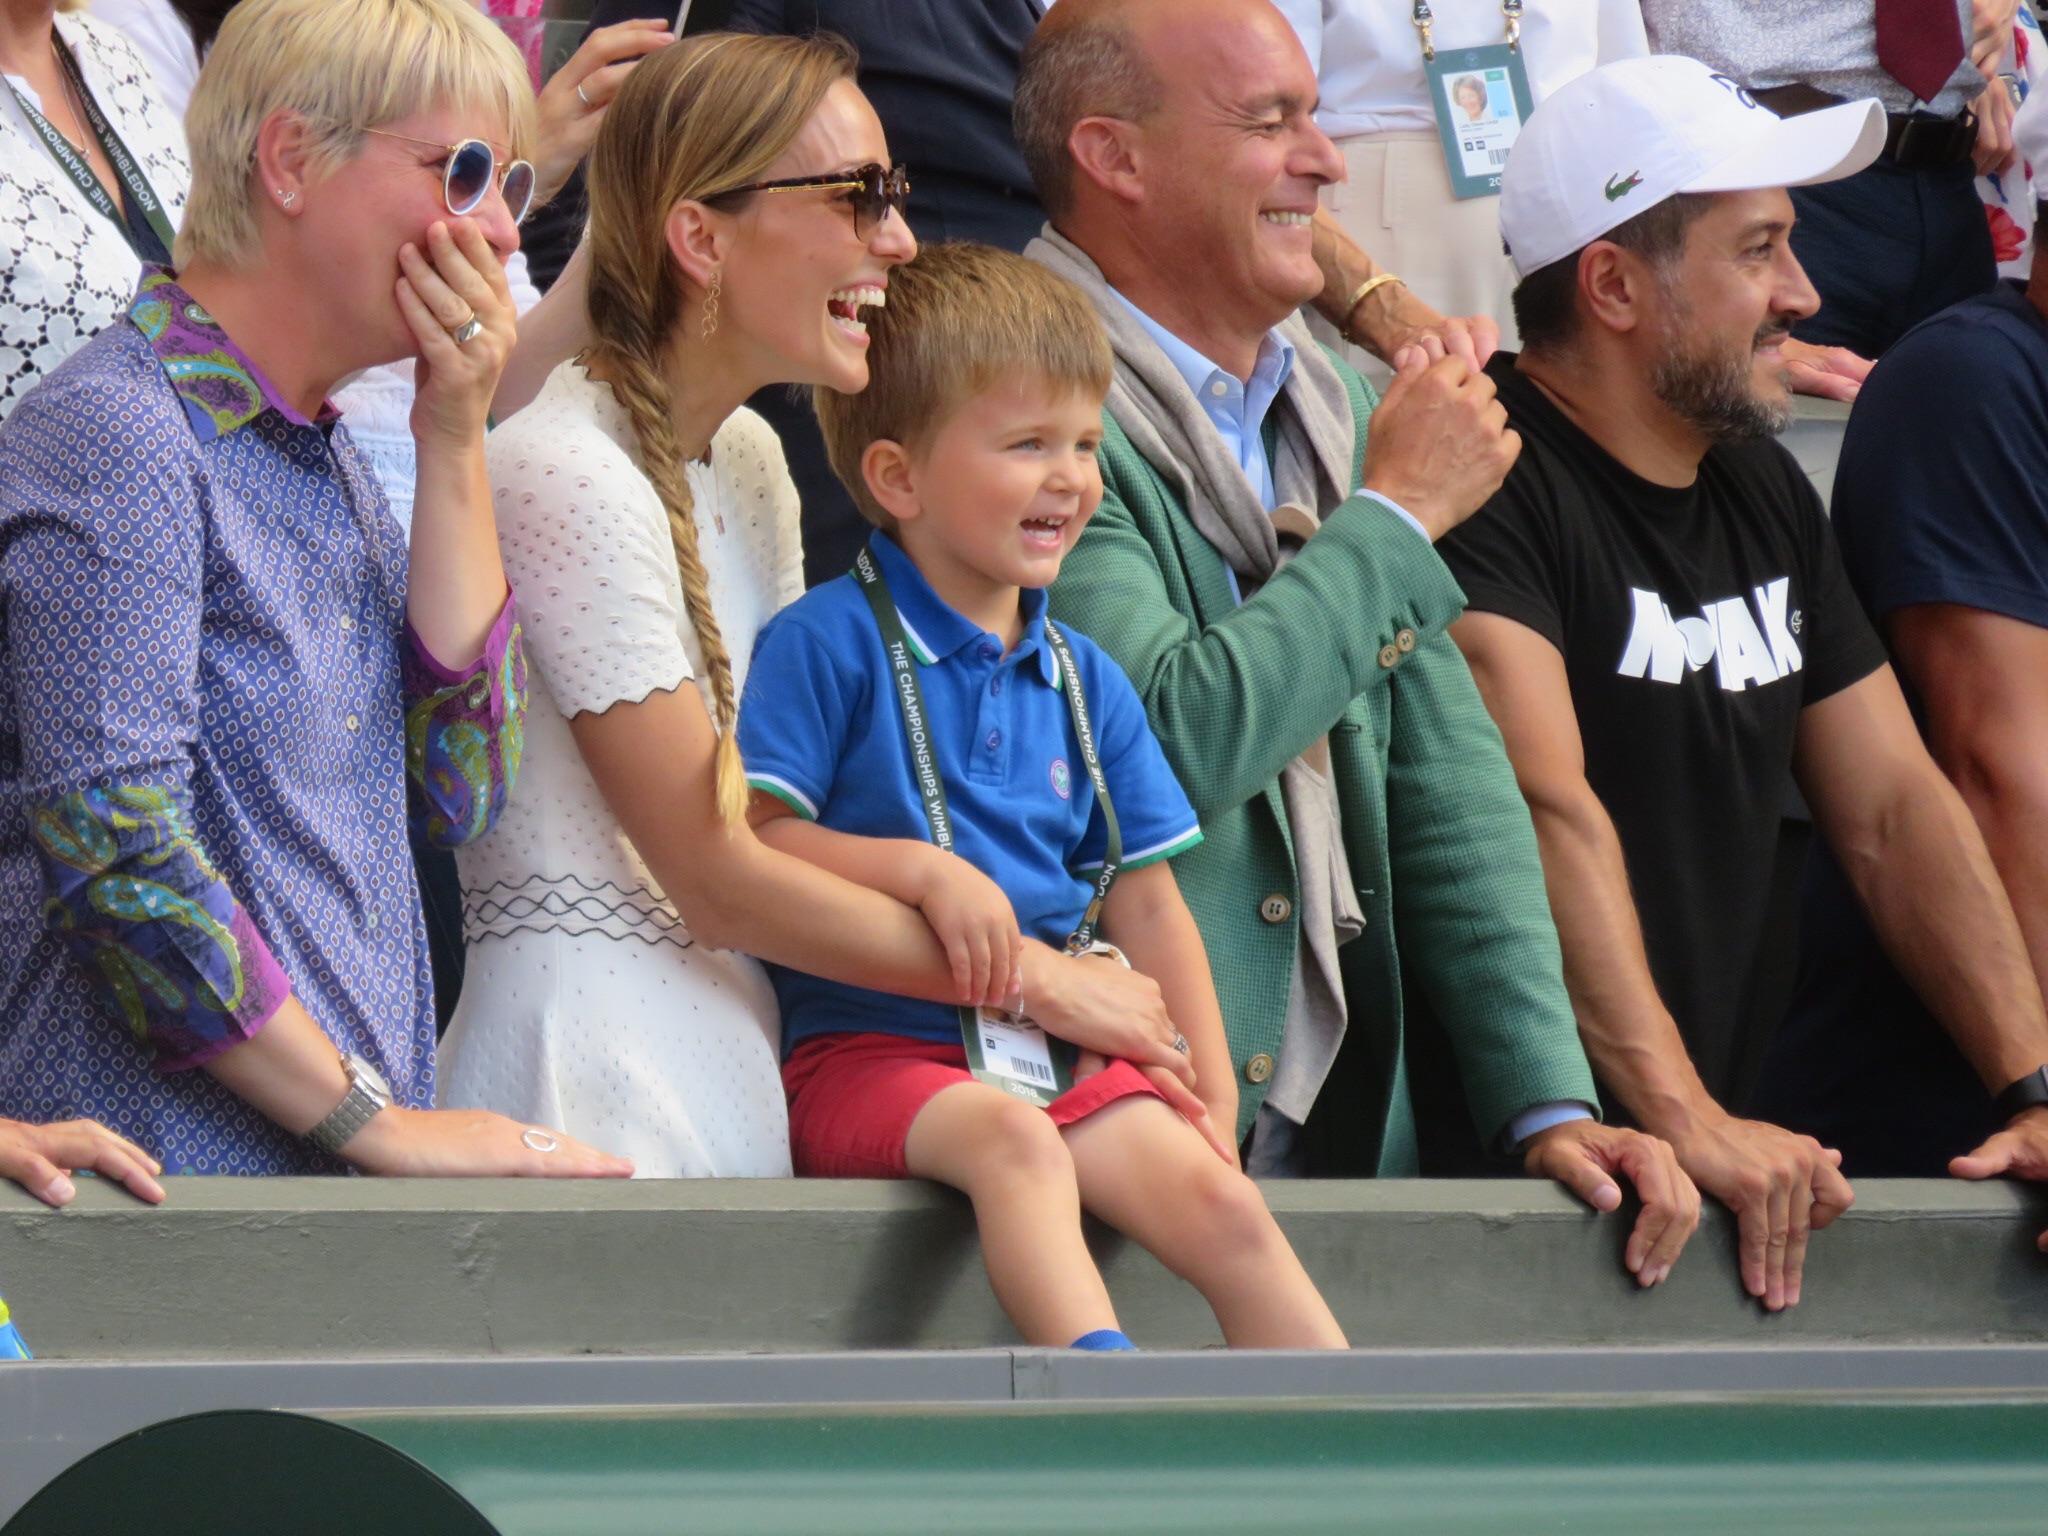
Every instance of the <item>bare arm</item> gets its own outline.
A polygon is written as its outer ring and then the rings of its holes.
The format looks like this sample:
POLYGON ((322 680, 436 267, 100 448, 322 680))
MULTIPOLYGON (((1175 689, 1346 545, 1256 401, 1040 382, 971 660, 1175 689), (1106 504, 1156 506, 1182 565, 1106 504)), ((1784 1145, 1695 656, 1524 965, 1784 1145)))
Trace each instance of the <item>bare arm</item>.
POLYGON ((952 975, 942 947, 920 915, 907 905, 764 843, 750 826, 728 828, 718 816, 714 786, 715 728, 695 686, 687 685, 570 717, 571 733, 605 800, 697 940, 856 986, 946 1003, 956 1001, 952 975))
POLYGON ((475 662, 506 601, 507 585, 499 555, 482 444, 488 408, 515 334, 514 309, 502 266, 473 220, 432 225, 424 252, 406 246, 400 257, 399 303, 420 346, 419 387, 410 418, 417 451, 417 486, 409 554, 408 618, 428 653, 448 669, 459 671, 475 662), (467 343, 455 343, 450 331, 471 314, 485 327, 467 343))
POLYGON ((1537 832, 1550 904, 1560 937, 1566 983, 1586 1051, 1601 1078, 1641 1123, 1663 1135, 1712 1106, 1670 1014, 1656 991, 1629 885, 1619 836, 1586 777, 1584 753, 1562 657, 1547 639, 1511 618, 1470 611, 1450 627, 1504 741, 1537 832))
POLYGON ((927 842, 851 835, 806 820, 773 794, 755 791, 750 804, 749 821, 765 844, 918 910, 946 950, 955 985, 950 1001, 970 1006, 1013 1007, 1020 990, 1021 937, 1009 901, 995 885, 965 861, 927 842))
POLYGON ((1836 1167, 1840 1159, 1809 1138, 1732 1116, 1710 1096, 1691 1062, 1675 1021, 1656 990, 1616 828, 1586 777, 1584 753, 1562 656, 1547 639, 1513 619, 1469 612, 1452 626, 1489 711, 1501 730, 1536 831, 1552 913, 1559 931, 1566 983, 1586 1051, 1600 1076, 1645 1129, 1670 1142, 1686 1175, 1737 1213, 1744 1286, 1773 1310, 1799 1300, 1807 1232, 1828 1223, 1854 1200, 1836 1167))
POLYGON ((1326 286, 1313 302, 1316 310, 1339 331, 1391 366, 1401 348, 1432 334, 1440 339, 1446 352, 1462 355, 1473 368, 1481 367, 1499 344, 1499 326, 1490 316, 1446 317, 1411 291, 1404 280, 1380 284, 1354 303, 1352 297, 1365 282, 1383 272, 1372 256, 1355 242, 1326 210, 1316 211, 1313 243, 1326 286))
MULTIPOLYGON (((632 1164, 556 1134, 552 1151, 537 1151, 522 1139, 523 1126, 495 1113, 475 1110, 417 1110, 394 1105, 377 1112, 344 1146, 340 1155, 365 1173, 419 1176, 628 1176, 632 1164)), ((258 1033, 205 1062, 202 1069, 287 1131, 304 1135, 339 1105, 350 1086, 336 1047, 295 997, 288 997, 258 1033)))
POLYGON ((500 376, 491 407, 492 420, 502 422, 531 402, 555 367, 584 350, 591 340, 587 307, 589 260, 587 241, 580 241, 557 280, 536 305, 519 318, 517 340, 500 376))
POLYGON ((2013 910, 1981 834, 1962 798, 1927 755, 1890 669, 1886 668, 1802 712, 1796 770, 1816 817, 1894 962, 1944 1026, 1992 1093, 2048 1061, 2048 1016, 2013 910))
POLYGON ((2048 755, 2048 629, 1981 610, 1951 605, 1919 605, 1896 610, 1886 624, 1900 665, 1922 700, 1930 749, 1973 815, 2016 915, 2037 980, 2048 977, 2048 755))
POLYGON ((1112 888, 1104 907, 1103 934, 1122 949, 1136 970, 1156 980, 1170 1016, 1187 1041, 1195 1075, 1195 1091, 1207 1107, 1212 1121, 1227 1135, 1236 1124, 1239 1097, 1233 1060, 1201 935, 1166 861, 1123 873, 1112 888))
MULTIPOLYGON (((1158 985, 1144 975, 1092 960, 1077 959, 1034 939, 1017 939, 1015 918, 1006 897, 985 875, 963 860, 925 843, 851 835, 802 820, 774 796, 756 793, 750 815, 764 844, 918 909, 947 953, 956 990, 935 1000, 1006 1006, 1021 998, 1033 1018, 1052 1034, 1091 1049, 1192 1076, 1187 1064, 1169 1045, 1175 1030, 1158 985), (1019 952, 1008 970, 992 959, 998 938, 1018 941, 1019 952)), ((813 962, 800 967, 815 974, 830 974, 813 962)))

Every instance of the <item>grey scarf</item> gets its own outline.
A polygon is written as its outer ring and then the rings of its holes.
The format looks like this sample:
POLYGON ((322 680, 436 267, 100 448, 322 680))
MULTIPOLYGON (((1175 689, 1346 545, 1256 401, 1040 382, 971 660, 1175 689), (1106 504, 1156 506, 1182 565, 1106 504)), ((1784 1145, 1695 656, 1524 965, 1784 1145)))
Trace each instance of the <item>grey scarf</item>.
MULTIPOLYGON (((1297 314, 1280 328, 1296 349, 1294 365, 1275 408, 1274 511, 1268 512, 1185 380, 1114 292, 1093 260, 1048 224, 1025 254, 1072 281, 1088 295, 1108 334, 1116 362, 1107 408, 1137 451, 1177 494, 1195 527, 1227 562, 1247 599, 1320 527, 1321 515, 1354 493, 1355 422, 1345 385, 1297 314)), ((1303 944, 1313 965, 1299 970, 1289 998, 1286 1038, 1267 1101, 1297 1123, 1305 1118, 1336 1053, 1347 1020, 1336 948, 1364 930, 1340 832, 1338 801, 1329 771, 1327 738, 1318 738, 1284 769, 1280 780, 1294 846, 1303 944)))

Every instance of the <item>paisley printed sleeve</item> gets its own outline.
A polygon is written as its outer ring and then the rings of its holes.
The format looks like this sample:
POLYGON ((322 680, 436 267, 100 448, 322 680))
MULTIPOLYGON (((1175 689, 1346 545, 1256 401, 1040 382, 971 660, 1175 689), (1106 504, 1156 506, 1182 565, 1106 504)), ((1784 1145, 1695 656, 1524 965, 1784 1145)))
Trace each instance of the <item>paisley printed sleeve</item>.
POLYGON ((31 810, 30 831, 43 874, 45 920, 83 968, 97 979, 139 1042, 152 1049, 159 1072, 194 1068, 257 1033, 291 992, 283 971, 246 912, 211 865, 191 829, 183 790, 149 785, 117 785, 74 792, 31 810))
POLYGON ((528 677, 515 601, 509 594, 477 662, 462 672, 451 671, 435 659, 408 625, 404 671, 408 771, 424 802, 415 817, 433 845, 451 849, 481 837, 495 823, 517 778, 522 752, 528 677))

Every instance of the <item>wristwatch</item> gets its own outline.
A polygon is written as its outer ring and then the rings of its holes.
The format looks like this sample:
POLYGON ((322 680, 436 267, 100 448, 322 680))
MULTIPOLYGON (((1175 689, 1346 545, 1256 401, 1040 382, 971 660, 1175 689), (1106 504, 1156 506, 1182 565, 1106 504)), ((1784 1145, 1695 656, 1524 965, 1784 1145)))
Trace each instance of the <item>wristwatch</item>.
POLYGON ((323 1152, 336 1154, 379 1112, 391 1104, 393 1096, 388 1085, 372 1065, 358 1055, 344 1055, 341 1062, 350 1080, 349 1089, 334 1110, 306 1133, 306 1139, 323 1152))
POLYGON ((2010 1084, 1995 1097, 1995 1106, 2001 1118, 2009 1119, 2028 1109, 2048 1104, 2048 1065, 2043 1065, 2010 1084))

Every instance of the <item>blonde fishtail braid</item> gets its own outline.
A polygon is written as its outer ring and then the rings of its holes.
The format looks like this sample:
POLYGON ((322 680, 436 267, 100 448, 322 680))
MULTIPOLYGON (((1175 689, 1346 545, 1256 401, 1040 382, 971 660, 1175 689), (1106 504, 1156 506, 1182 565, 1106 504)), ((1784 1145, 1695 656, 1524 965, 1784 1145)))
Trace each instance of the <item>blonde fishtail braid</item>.
POLYGON ((708 581, 699 550, 693 498, 686 475, 671 416, 666 381, 652 359, 613 347, 604 349, 612 391, 629 412, 641 452, 643 468, 666 512, 687 612, 698 639, 712 693, 718 741, 714 761, 716 797, 721 818, 730 828, 743 822, 749 797, 736 735, 737 696, 731 662, 709 596, 708 581))

